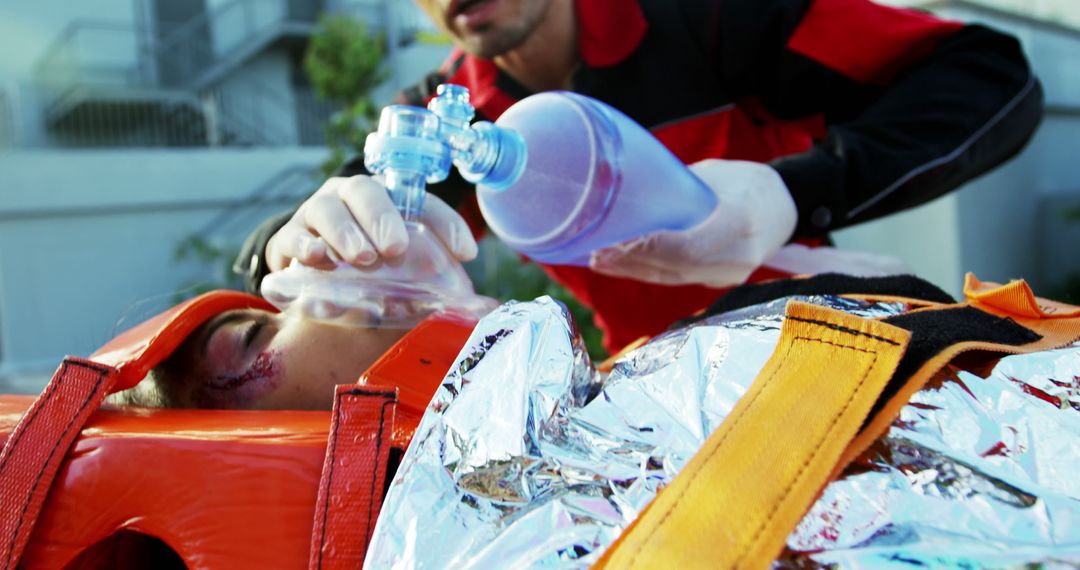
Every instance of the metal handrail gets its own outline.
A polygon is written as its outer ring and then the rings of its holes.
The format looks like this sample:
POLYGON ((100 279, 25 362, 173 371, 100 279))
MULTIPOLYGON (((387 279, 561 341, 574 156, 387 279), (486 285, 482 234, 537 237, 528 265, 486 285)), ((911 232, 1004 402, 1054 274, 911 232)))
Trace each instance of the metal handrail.
POLYGON ((295 17, 290 9, 291 5, 288 0, 234 0, 218 8, 196 17, 180 25, 159 40, 155 48, 159 60, 168 57, 178 57, 185 62, 186 68, 179 78, 182 85, 199 87, 198 83, 215 67, 246 48, 258 37, 287 32, 291 25, 313 26, 313 20, 295 17), (222 23, 240 17, 240 32, 226 45, 215 45, 222 37, 221 31, 236 29, 222 23))
MULTIPOLYGON (((288 145, 318 142, 311 134, 334 111, 329 105, 301 95, 291 100, 278 90, 252 78, 247 78, 242 85, 224 89, 218 86, 192 92, 182 88, 169 97, 174 103, 202 113, 200 124, 180 129, 165 116, 154 116, 137 108, 130 111, 131 116, 97 116, 76 126, 86 133, 66 133, 67 144, 98 146, 106 141, 97 131, 122 132, 135 128, 136 123, 146 123, 139 130, 157 134, 138 134, 119 138, 119 144, 182 145, 288 145), (297 126, 295 134, 278 126, 273 117, 296 117, 297 126), (205 104, 214 105, 212 122, 205 104)), ((156 71, 163 76, 186 74, 191 61, 157 57, 157 51, 135 41, 135 30, 130 26, 84 23, 69 28, 69 40, 53 46, 40 66, 42 74, 65 71, 62 66, 74 64, 82 73, 53 73, 59 77, 45 77, 54 94, 46 107, 49 116, 62 109, 71 97, 78 98, 85 87, 115 86, 122 88, 158 89, 143 72, 147 58, 155 59, 156 71), (83 34, 99 31, 130 34, 137 53, 132 64, 121 67, 78 65, 78 38, 83 34)), ((210 58, 202 54, 211 49, 204 44, 194 43, 185 53, 190 57, 210 58)))
POLYGON ((266 91, 254 89, 237 92, 214 88, 188 97, 146 105, 118 106, 107 112, 84 112, 67 122, 62 129, 53 132, 50 145, 80 147, 127 146, 294 146, 323 145, 322 125, 336 109, 331 103, 320 101, 310 94, 302 91, 298 93, 295 101, 287 107, 285 101, 267 95, 266 91), (295 122, 295 128, 278 121, 277 117, 286 117, 295 122))
MULTIPOLYGON (((237 226, 247 221, 238 217, 241 209, 251 209, 256 206, 269 205, 293 206, 305 199, 316 190, 323 180, 320 171, 317 167, 294 165, 285 168, 250 191, 248 195, 220 212, 201 227, 195 234, 204 237, 227 234, 237 226)), ((245 235, 252 229, 244 227, 243 231, 245 235)))
MULTIPOLYGON (((205 129, 202 144, 280 145, 317 143, 322 124, 338 107, 302 91, 290 99, 278 90, 248 78, 240 87, 199 86, 213 79, 215 66, 226 65, 229 58, 245 58, 242 52, 263 37, 288 32, 279 27, 291 23, 310 23, 315 17, 296 17, 291 0, 236 0, 178 25, 153 45, 140 41, 140 31, 131 25, 88 21, 73 22, 38 62, 39 77, 54 91, 46 107, 49 116, 63 117, 72 104, 84 99, 85 88, 148 89, 149 101, 201 111, 202 121, 184 131, 157 136, 125 138, 132 141, 156 140, 160 144, 197 144, 198 133, 205 129), (133 61, 118 65, 89 62, 81 39, 96 33, 114 34, 107 41, 131 42, 133 61), (226 48, 214 47, 215 28, 236 15, 244 19, 235 40, 226 48), (270 115, 296 117, 295 132, 267 119, 270 115), (266 5, 274 8, 272 13, 265 12, 266 5)), ((385 19, 390 15, 399 25, 410 26, 410 33, 434 27, 417 9, 403 13, 404 4, 386 4, 387 0, 344 4, 338 10, 393 25, 385 19)), ((99 122, 121 120, 129 130, 135 121, 170 121, 174 120, 131 106, 137 117, 116 117, 123 109, 96 118, 99 122)), ((145 124, 144 130, 176 128, 176 124, 145 124)), ((76 134, 70 138, 77 144, 86 144, 89 138, 76 134)), ((125 130, 112 124, 98 126, 114 132, 125 130)), ((74 122, 96 120, 92 117, 74 122)))
MULTIPOLYGON (((87 34, 97 32, 123 33, 129 35, 136 59, 123 70, 138 86, 159 86, 157 78, 146 72, 164 61, 173 61, 171 70, 181 72, 179 87, 188 87, 207 69, 217 63, 228 59, 229 55, 253 38, 283 24, 313 24, 304 18, 294 18, 288 8, 289 0, 234 0, 225 5, 184 22, 148 47, 138 41, 140 30, 131 24, 90 20, 77 20, 68 25, 57 39, 47 49, 36 65, 39 77, 73 77, 72 69, 64 68, 64 64, 68 62, 75 71, 86 71, 89 66, 81 64, 82 55, 77 43, 87 34), (214 38, 214 31, 222 21, 238 12, 243 17, 243 31, 233 43, 233 47, 218 54, 215 47, 199 40, 214 38), (273 6, 272 16, 263 22, 257 22, 260 6, 273 6), (179 68, 176 54, 186 54, 179 59, 185 62, 184 68, 179 68), (61 61, 67 52, 69 61, 61 61)), ((409 5, 398 5, 393 11, 404 36, 414 35, 418 32, 435 30, 434 26, 419 9, 409 5)), ((357 16, 386 25, 381 2, 353 2, 341 6, 336 12, 357 16)))
MULTIPOLYGON (((253 13, 253 5, 257 3, 268 5, 272 2, 276 6, 283 6, 282 0, 234 0, 211 11, 206 12, 179 25, 160 40, 163 49, 170 49, 178 43, 188 42, 197 30, 204 29, 212 33, 214 28, 213 23, 222 19, 231 12, 238 9, 243 10, 245 27, 249 32, 246 37, 251 37, 255 32, 251 31, 251 20, 253 13)), ((289 10, 285 9, 283 18, 277 19, 271 23, 290 22, 289 10)), ((303 23, 308 23, 301 20, 297 20, 303 23)), ((283 5, 287 8, 287 2, 283 5)))
MULTIPOLYGON (((198 40, 197 34, 204 32, 212 39, 212 29, 206 27, 214 19, 204 15, 182 24, 182 28, 171 32, 162 40, 153 45, 142 45, 138 40, 139 31, 133 25, 87 20, 79 20, 67 26, 63 34, 47 48, 45 55, 38 60, 36 67, 38 78, 54 84, 84 83, 107 72, 112 75, 130 78, 129 86, 161 87, 160 82, 151 74, 145 72, 152 67, 166 65, 172 72, 181 72, 181 81, 176 87, 188 88, 201 72, 216 63, 226 59, 235 48, 219 53, 210 45, 198 40), (134 54, 133 61, 118 66, 87 63, 85 53, 79 45, 86 36, 98 32, 111 33, 113 38, 122 33, 133 48, 127 53, 134 54), (179 59, 176 54, 183 54, 179 59)), ((238 46, 280 24, 294 21, 286 11, 273 19, 258 27, 246 16, 243 34, 234 42, 238 46)), ((261 4, 268 5, 269 0, 237 0, 213 12, 219 16, 237 8, 261 4)), ((273 0, 278 6, 283 5, 281 0, 273 0)), ((250 10, 245 10, 245 15, 251 14, 250 10)))
MULTIPOLYGON (((87 20, 78 20, 68 25, 56 41, 51 44, 35 66, 36 75, 47 82, 57 84, 71 83, 86 77, 88 71, 99 70, 119 71, 122 75, 135 77, 141 74, 142 66, 142 52, 138 47, 137 30, 131 25, 121 23, 87 20), (118 65, 87 62, 85 57, 86 49, 80 49, 79 44, 87 41, 87 36, 96 33, 107 33, 113 42, 118 33, 128 35, 125 41, 130 41, 131 50, 124 50, 124 55, 134 56, 134 61, 118 65)), ((131 83, 138 85, 142 82, 136 81, 131 83)))
POLYGON ((263 120, 264 103, 270 101, 263 92, 257 91, 241 93, 229 92, 218 89, 214 89, 204 94, 204 99, 211 99, 216 106, 223 123, 221 129, 240 135, 246 135, 249 139, 248 144, 272 146, 291 142, 289 134, 275 128, 272 121, 263 120))

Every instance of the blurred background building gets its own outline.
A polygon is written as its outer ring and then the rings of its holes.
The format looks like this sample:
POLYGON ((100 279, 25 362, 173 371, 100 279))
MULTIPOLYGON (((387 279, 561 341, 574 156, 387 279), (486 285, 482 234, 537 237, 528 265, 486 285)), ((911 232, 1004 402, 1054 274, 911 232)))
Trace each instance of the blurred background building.
POLYGON ((343 14, 367 23, 372 32, 385 35, 388 78, 372 97, 380 107, 396 92, 439 65, 449 50, 448 43, 423 41, 435 28, 413 3, 400 0, 120 0, 79 3, 44 0, 4 3, 2 52, 15 78, 0 82, 0 379, 34 388, 64 354, 86 355, 121 329, 175 302, 185 289, 220 280, 228 260, 207 250, 235 251, 236 244, 261 220, 294 205, 322 182, 318 167, 328 157, 323 126, 337 107, 316 95, 301 62, 321 13, 343 14), (181 251, 194 235, 202 241, 181 251), (34 29, 52 31, 47 39, 34 29))
MULTIPOLYGON (((36 391, 65 354, 86 355, 124 328, 169 305, 201 283, 221 281, 226 254, 261 220, 296 203, 320 184, 319 166, 328 156, 323 127, 338 107, 317 96, 301 62, 322 13, 346 14, 386 37, 387 80, 371 97, 378 106, 437 66, 450 48, 410 0, 119 0, 86 2, 12 0, 0 5, 0 391, 36 391)), ((1020 37, 1047 91, 1047 112, 1041 129, 1023 155, 1001 169, 936 202, 889 219, 840 232, 836 239, 843 247, 900 255, 915 272, 958 294, 964 270, 995 281, 1024 276, 1041 290, 1064 290, 1067 275, 1080 274, 1080 221, 1070 222, 1062 213, 1080 205, 1080 175, 1074 167, 1080 136, 1080 10, 1069 0, 899 1, 957 19, 986 22, 1020 37)), ((502 261, 485 246, 487 271, 502 261)))

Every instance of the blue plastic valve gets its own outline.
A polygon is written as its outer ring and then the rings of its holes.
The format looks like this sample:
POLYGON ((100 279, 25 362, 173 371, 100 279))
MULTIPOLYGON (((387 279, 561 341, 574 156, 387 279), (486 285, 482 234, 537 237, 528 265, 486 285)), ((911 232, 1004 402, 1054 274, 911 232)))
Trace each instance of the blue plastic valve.
POLYGON ((469 100, 469 92, 465 87, 444 83, 437 88, 437 96, 429 103, 428 108, 439 117, 444 138, 452 148, 453 162, 465 180, 478 184, 495 191, 506 189, 518 181, 524 171, 527 155, 525 143, 521 136, 512 130, 500 128, 489 122, 483 121, 469 125, 474 116, 474 109, 469 100))
POLYGON ((467 88, 454 85, 442 85, 427 109, 400 105, 387 106, 381 113, 378 130, 367 137, 365 148, 365 165, 372 174, 382 174, 393 201, 407 221, 418 219, 422 209, 427 184, 445 180, 452 164, 456 165, 465 179, 495 190, 509 187, 522 175, 527 154, 524 142, 518 134, 485 121, 470 126, 474 113, 467 88))
POLYGON ((427 184, 442 181, 448 176, 451 165, 451 149, 440 136, 439 117, 424 108, 398 105, 383 108, 380 118, 378 130, 367 137, 365 148, 365 165, 372 174, 383 174, 387 188, 395 205, 407 221, 417 220, 422 210, 427 184))

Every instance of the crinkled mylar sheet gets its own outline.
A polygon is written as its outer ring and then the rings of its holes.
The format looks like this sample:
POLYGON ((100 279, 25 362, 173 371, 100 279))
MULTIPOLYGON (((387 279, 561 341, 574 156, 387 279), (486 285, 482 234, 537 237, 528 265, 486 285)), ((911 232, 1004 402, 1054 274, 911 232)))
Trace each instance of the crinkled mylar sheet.
MULTIPOLYGON (((436 394, 390 487, 369 549, 367 568, 589 567, 696 452, 748 388, 777 345, 786 303, 794 298, 871 318, 899 314, 909 308, 900 303, 875 303, 825 296, 788 298, 710 318, 692 326, 665 333, 622 359, 607 378, 595 372, 565 308, 548 298, 505 305, 481 320, 436 394)), ((1080 560, 1080 380, 1080 349, 1074 348, 1003 358, 986 378, 954 369, 940 375, 904 408, 893 429, 828 487, 792 535, 777 566, 810 567, 825 565, 891 567, 958 565, 1001 567, 1040 561, 1066 564, 1080 560)))

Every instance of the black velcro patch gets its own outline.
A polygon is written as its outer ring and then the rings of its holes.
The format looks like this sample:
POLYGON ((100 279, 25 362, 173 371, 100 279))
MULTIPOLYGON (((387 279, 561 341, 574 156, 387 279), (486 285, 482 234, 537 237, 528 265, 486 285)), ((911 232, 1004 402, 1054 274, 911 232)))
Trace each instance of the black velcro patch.
POLYGON ((735 288, 715 302, 703 314, 675 323, 672 328, 684 326, 710 316, 728 312, 790 296, 835 295, 851 294, 899 296, 939 303, 951 304, 957 302, 951 296, 933 284, 912 275, 903 275, 880 277, 860 277, 831 273, 826 273, 803 279, 788 279, 745 285, 735 288))
POLYGON ((901 386, 927 362, 948 347, 961 342, 988 342, 1011 346, 1021 346, 1040 340, 1040 335, 1008 318, 1003 318, 969 307, 961 307, 939 310, 925 310, 886 318, 882 321, 912 332, 911 341, 889 384, 882 393, 871 415, 877 412, 880 407, 898 391, 901 386))

